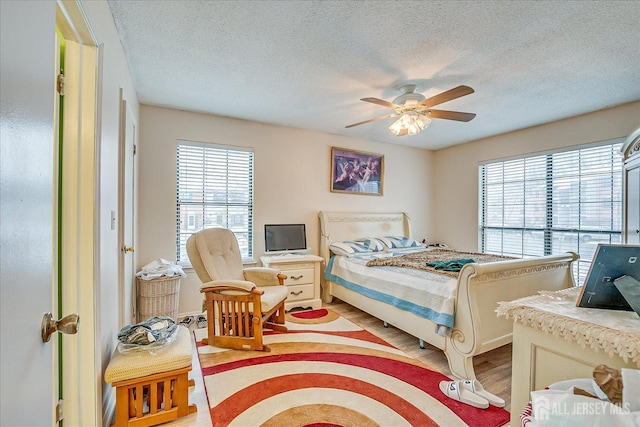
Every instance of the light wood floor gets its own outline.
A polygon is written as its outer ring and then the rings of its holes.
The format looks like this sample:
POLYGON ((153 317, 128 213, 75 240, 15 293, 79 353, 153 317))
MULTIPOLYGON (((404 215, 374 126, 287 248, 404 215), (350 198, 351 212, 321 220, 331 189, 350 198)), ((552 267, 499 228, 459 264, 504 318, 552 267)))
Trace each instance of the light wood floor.
MULTIPOLYGON (((425 349, 419 348, 418 339, 393 327, 385 328, 380 320, 360 310, 338 300, 334 299, 333 303, 323 305, 333 310, 413 357, 419 360, 432 370, 441 372, 446 375, 450 375, 446 358, 443 352, 435 347, 425 344, 425 349)), ((478 379, 487 390, 506 400, 505 410, 510 410, 511 376, 511 345, 507 345, 478 356, 474 357, 474 367, 478 379)), ((193 369, 189 376, 195 380, 195 386, 190 389, 189 403, 198 405, 198 412, 169 423, 162 424, 163 426, 180 427, 212 427, 211 421, 199 363, 196 352, 194 352, 193 369)))

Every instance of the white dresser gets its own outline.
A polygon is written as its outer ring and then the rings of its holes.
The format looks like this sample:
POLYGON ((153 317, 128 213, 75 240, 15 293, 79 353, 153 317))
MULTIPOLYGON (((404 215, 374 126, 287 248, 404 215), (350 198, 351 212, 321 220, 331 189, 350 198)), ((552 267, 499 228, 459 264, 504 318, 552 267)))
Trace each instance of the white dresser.
POLYGON ((635 312, 629 311, 602 310, 575 306, 581 288, 577 287, 556 292, 548 292, 510 302, 504 302, 499 305, 498 314, 514 318, 513 341, 511 407, 511 426, 520 426, 520 414, 530 399, 530 391, 540 390, 558 381, 580 378, 592 378, 594 368, 601 363, 613 368, 640 369, 640 318, 635 312))
POLYGON ((320 297, 321 279, 322 268, 324 259, 315 255, 277 255, 275 256, 265 256, 259 257, 263 266, 276 269, 288 276, 284 283, 287 285, 289 292, 285 305, 287 311, 297 307, 318 309, 323 305, 320 297))

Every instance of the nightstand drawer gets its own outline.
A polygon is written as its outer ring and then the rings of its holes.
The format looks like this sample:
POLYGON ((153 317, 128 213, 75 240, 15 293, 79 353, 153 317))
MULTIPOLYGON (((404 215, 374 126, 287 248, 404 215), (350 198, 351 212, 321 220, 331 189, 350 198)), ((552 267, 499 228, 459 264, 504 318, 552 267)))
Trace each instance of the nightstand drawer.
POLYGON ((322 301, 320 297, 321 271, 323 263, 323 258, 310 254, 305 255, 285 256, 278 255, 270 256, 261 256, 260 259, 263 266, 278 270, 287 277, 285 284, 288 288, 288 295, 285 305, 285 310, 289 311, 295 308, 305 308, 318 309, 322 307, 322 301))
POLYGON ((284 283, 285 285, 290 286, 302 284, 314 284, 314 268, 306 268, 304 269, 295 269, 282 271, 282 273, 287 275, 287 278, 284 283))
POLYGON ((286 302, 302 300, 313 299, 314 295, 314 283, 302 285, 288 286, 289 291, 286 302))

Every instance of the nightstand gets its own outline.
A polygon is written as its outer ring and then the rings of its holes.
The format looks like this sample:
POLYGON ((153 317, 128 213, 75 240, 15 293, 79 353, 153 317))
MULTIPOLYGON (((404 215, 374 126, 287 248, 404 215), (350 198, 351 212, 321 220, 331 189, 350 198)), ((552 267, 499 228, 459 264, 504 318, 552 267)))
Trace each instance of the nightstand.
POLYGON ((323 258, 315 255, 277 255, 275 256, 261 256, 260 260, 263 266, 276 269, 288 276, 284 283, 288 286, 289 293, 285 305, 285 310, 289 311, 293 308, 299 307, 316 309, 321 308, 322 302, 320 298, 320 289, 321 271, 324 260, 323 258))

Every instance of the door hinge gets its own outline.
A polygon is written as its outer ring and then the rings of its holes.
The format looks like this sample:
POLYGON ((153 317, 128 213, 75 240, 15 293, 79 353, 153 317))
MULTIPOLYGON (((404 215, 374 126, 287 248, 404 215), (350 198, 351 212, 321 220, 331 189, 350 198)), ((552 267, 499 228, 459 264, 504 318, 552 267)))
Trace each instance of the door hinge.
POLYGON ((60 73, 57 77, 57 81, 56 83, 57 87, 57 91, 62 97, 64 94, 64 74, 60 73))
POLYGON ((56 422, 58 422, 62 421, 63 417, 63 401, 64 400, 60 399, 57 404, 56 407, 56 422))
POLYGON ((136 155, 137 153, 137 146, 135 143, 133 146, 133 155, 136 155))

